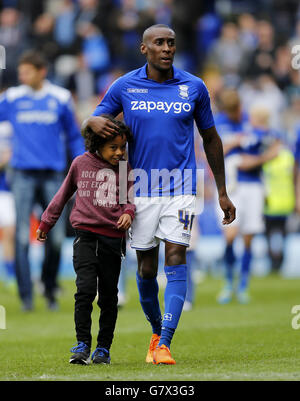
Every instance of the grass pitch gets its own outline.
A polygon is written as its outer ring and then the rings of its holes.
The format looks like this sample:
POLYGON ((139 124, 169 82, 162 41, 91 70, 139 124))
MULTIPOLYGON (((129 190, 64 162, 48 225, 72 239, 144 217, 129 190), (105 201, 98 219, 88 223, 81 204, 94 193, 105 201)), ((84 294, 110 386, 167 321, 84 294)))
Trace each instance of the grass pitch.
MULTIPOLYGON (((112 362, 110 366, 92 364, 88 366, 70 365, 68 361, 70 354, 69 350, 75 342, 75 335, 73 317, 73 295, 76 287, 72 281, 62 281, 63 293, 60 299, 60 310, 56 312, 47 311, 42 297, 36 295, 36 310, 30 313, 21 313, 18 298, 9 292, 0 284, 0 304, 6 308, 6 330, 0 330, 0 381, 28 380, 35 381, 94 380, 107 381, 163 381, 260 380, 300 380, 300 330, 292 329, 292 320, 295 316, 291 312, 293 306, 300 304, 300 280, 270 276, 263 278, 253 278, 251 285, 252 302, 248 305, 240 305, 235 301, 228 305, 221 306, 216 303, 216 295, 222 286, 219 279, 207 278, 197 287, 196 305, 192 311, 183 313, 172 344, 172 355, 176 360, 177 364, 173 366, 155 366, 144 362, 151 334, 149 323, 145 320, 139 304, 135 282, 131 279, 128 287, 130 299, 124 308, 120 310, 114 340, 111 351, 112 362)), ((95 303, 93 314, 93 347, 95 347, 98 319, 98 308, 95 303)))

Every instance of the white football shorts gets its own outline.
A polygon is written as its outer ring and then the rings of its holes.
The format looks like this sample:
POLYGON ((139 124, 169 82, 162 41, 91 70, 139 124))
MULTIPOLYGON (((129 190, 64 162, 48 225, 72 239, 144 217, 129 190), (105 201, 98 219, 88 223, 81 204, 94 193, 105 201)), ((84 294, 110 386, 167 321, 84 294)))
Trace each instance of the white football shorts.
POLYGON ((156 247, 161 240, 180 244, 188 247, 190 242, 191 232, 195 214, 196 206, 196 195, 181 195, 183 196, 165 197, 136 197, 134 201, 136 208, 135 218, 129 231, 130 243, 131 247, 138 250, 147 250, 156 247))
POLYGON ((15 205, 14 198, 11 192, 5 191, 0 191, 0 227, 4 227, 11 226, 15 225, 16 218, 15 205))
POLYGON ((232 226, 237 226, 240 234, 244 235, 251 234, 259 234, 263 232, 265 228, 263 215, 264 205, 264 187, 262 183, 256 182, 239 182, 237 188, 230 196, 230 198, 236 208, 236 220, 228 226, 222 224, 224 214, 217 202, 217 216, 221 226, 224 229, 228 228, 232 226))

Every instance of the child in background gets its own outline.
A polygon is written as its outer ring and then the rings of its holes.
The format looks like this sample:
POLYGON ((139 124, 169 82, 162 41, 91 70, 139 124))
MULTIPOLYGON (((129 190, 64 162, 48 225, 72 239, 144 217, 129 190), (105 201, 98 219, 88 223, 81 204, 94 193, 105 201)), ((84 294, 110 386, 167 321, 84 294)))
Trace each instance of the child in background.
MULTIPOLYGON (((117 130, 105 139, 90 131, 84 134, 87 152, 75 158, 61 187, 52 200, 42 216, 37 235, 38 241, 46 241, 48 231, 54 226, 67 202, 76 191, 76 196, 70 219, 71 225, 75 230, 76 236, 73 246, 73 263, 76 276, 77 291, 75 295, 75 321, 77 345, 71 349, 72 355, 69 362, 73 364, 81 364, 85 365, 90 363, 91 338, 91 320, 92 304, 98 292, 98 305, 100 309, 99 331, 97 341, 97 346, 92 355, 93 363, 110 364, 110 348, 113 338, 117 316, 118 292, 118 285, 121 263, 121 258, 125 251, 125 239, 126 231, 130 226, 134 217, 135 207, 128 198, 122 201, 119 197, 119 161, 123 160, 126 148, 126 143, 131 140, 132 136, 129 128, 119 121, 115 120, 109 115, 104 116, 117 126, 117 130)), ((128 181, 128 167, 126 172, 128 181)), ((127 189, 131 185, 127 182, 127 189)))

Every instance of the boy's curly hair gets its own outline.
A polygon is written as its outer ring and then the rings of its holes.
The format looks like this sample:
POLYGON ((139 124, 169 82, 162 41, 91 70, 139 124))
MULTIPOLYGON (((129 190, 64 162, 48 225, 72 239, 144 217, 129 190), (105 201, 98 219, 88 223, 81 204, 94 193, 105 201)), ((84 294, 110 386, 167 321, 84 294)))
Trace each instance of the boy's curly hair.
POLYGON ((85 141, 85 148, 92 153, 96 153, 97 150, 102 147, 105 143, 110 141, 119 135, 126 137, 127 142, 131 142, 133 140, 133 136, 128 126, 125 125, 122 121, 115 119, 110 115, 104 114, 100 116, 106 118, 115 124, 118 128, 118 132, 112 134, 112 137, 108 138, 104 138, 100 136, 95 133, 89 128, 82 133, 83 137, 85 141))

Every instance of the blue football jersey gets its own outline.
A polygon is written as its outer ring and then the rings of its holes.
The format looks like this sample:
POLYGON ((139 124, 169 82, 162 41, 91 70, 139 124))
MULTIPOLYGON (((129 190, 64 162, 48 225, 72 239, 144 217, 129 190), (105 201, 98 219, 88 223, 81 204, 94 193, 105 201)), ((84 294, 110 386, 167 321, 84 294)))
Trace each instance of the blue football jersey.
MULTIPOLYGON (((274 140, 279 138, 279 134, 272 130, 257 128, 250 128, 243 142, 242 147, 242 153, 250 155, 257 156, 263 153, 267 148, 274 140)), ((238 175, 238 182, 261 182, 261 175, 262 167, 258 167, 250 170, 239 170, 238 175)))
MULTIPOLYGON (((235 139, 236 135, 246 135, 247 130, 248 132, 249 122, 248 116, 246 113, 242 113, 240 121, 234 121, 230 119, 226 113, 220 111, 215 117, 215 122, 217 130, 221 138, 224 145, 229 144, 235 139)), ((227 189, 230 194, 235 191, 237 187, 238 183, 238 174, 239 176, 238 166, 240 162, 240 156, 243 150, 240 146, 236 146, 228 151, 225 156, 225 165, 226 179, 227 189)))
POLYGON ((69 149, 72 157, 76 157, 84 152, 84 144, 77 121, 75 119, 70 92, 65 89, 52 84, 46 80, 41 90, 37 91, 33 91, 29 86, 24 85, 10 88, 0 96, 0 121, 9 121, 13 127, 12 150, 12 154, 11 163, 12 167, 20 169, 49 169, 59 171, 66 169, 66 149, 69 149))
POLYGON ((191 74, 173 67, 173 78, 162 83, 147 78, 147 64, 142 67, 130 72, 121 77, 113 83, 92 115, 110 114, 115 116, 122 112, 124 113, 124 121, 130 128, 134 137, 133 142, 129 144, 129 162, 138 177, 137 181, 143 181, 136 195, 145 196, 158 196, 196 193, 196 165, 194 149, 194 119, 200 130, 214 126, 208 91, 205 85, 201 79, 191 74))
MULTIPOLYGON (((224 144, 229 143, 233 140, 236 135, 241 134, 245 134, 246 130, 248 130, 249 123, 247 114, 243 113, 240 121, 234 121, 229 118, 226 113, 220 111, 215 117, 215 124, 218 132, 224 144)), ((241 147, 235 147, 228 152, 225 156, 225 158, 229 157, 232 155, 238 154, 242 152, 241 147)))

